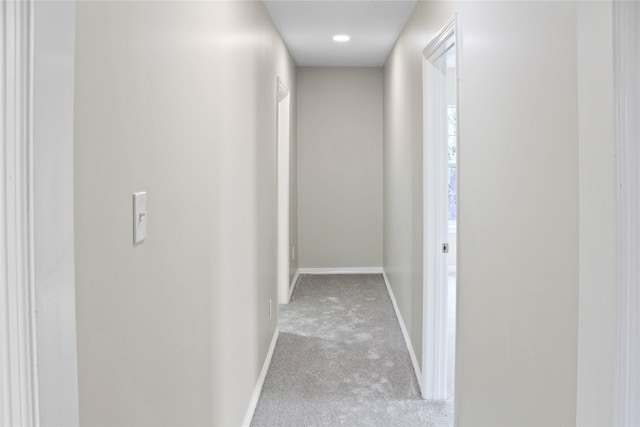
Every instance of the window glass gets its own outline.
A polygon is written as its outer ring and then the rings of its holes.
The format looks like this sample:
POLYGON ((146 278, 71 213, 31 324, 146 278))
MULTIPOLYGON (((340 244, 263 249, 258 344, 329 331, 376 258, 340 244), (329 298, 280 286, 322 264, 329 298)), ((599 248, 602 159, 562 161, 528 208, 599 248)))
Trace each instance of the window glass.
POLYGON ((456 106, 449 106, 447 111, 448 149, 448 221, 456 221, 457 215, 456 216, 457 211, 456 207, 457 203, 457 179, 456 174, 457 152, 457 110, 456 106))

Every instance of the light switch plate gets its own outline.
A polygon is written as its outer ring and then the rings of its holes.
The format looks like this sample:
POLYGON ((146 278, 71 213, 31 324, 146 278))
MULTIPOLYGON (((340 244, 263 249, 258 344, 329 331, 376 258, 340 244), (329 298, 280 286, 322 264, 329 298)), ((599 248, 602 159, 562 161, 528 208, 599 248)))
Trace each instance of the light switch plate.
POLYGON ((147 192, 138 192, 133 194, 133 243, 139 243, 146 239, 147 235, 147 192))

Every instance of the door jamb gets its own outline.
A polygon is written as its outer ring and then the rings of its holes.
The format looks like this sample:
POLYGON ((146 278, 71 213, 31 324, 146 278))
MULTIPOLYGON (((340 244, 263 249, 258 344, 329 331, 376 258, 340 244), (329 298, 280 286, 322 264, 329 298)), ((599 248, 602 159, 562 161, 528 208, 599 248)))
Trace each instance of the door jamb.
MULTIPOLYGON (((460 60, 458 20, 457 12, 433 38, 423 51, 423 100, 424 106, 423 133, 423 307, 422 398, 430 400, 441 400, 447 397, 446 341, 447 317, 447 287, 445 278, 447 274, 446 259, 442 260, 442 236, 438 233, 446 228, 446 209, 441 202, 434 202, 443 199, 443 175, 446 170, 446 161, 437 162, 446 158, 442 141, 446 141, 446 124, 438 105, 446 106, 446 79, 438 76, 434 63, 453 47, 456 46, 456 87, 458 88, 460 60)), ((456 90, 458 117, 458 131, 460 126, 459 90, 456 90)), ((457 245, 457 263, 461 262, 457 245)), ((459 229, 456 237, 459 239, 459 229)))
POLYGON ((640 127, 635 119, 640 112, 640 82, 638 65, 639 55, 636 48, 628 40, 636 40, 640 36, 640 32, 637 28, 640 23, 640 7, 633 2, 613 2, 614 72, 614 83, 617 178, 617 246, 618 254, 617 277, 618 316, 617 333, 617 349, 614 398, 614 425, 638 425, 640 421, 640 360, 640 272, 637 261, 640 256, 640 226, 638 219, 640 208, 640 172, 640 147, 637 142, 640 135, 640 127))
POLYGON ((276 110, 277 118, 276 122, 277 136, 277 175, 278 221, 278 257, 278 299, 280 304, 285 304, 289 302, 289 272, 290 268, 289 253, 289 226, 290 190, 289 186, 290 176, 290 91, 279 76, 277 82, 277 101, 276 110), (281 114, 287 114, 287 118, 282 122, 281 114))

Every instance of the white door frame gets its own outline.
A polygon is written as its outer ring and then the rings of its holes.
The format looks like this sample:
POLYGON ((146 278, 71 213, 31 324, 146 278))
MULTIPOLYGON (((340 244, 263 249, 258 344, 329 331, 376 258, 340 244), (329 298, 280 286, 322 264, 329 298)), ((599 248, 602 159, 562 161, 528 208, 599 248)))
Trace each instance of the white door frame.
POLYGON ((289 207, 290 157, 290 91, 279 76, 277 82, 277 159, 278 227, 278 298, 281 305, 289 302, 289 275, 290 271, 289 250, 289 207))
MULTIPOLYGON (((452 48, 457 45, 457 15, 454 15, 423 50, 423 125, 423 244, 423 338, 422 361, 422 397, 429 400, 441 400, 447 398, 447 278, 448 272, 446 255, 442 253, 442 244, 447 241, 448 226, 446 201, 447 193, 447 140, 446 117, 447 112, 446 89, 446 74, 439 67, 445 55, 452 48)), ((459 61, 456 61, 456 86, 459 76, 459 61)))
POLYGON ((614 52, 614 86, 618 192, 617 199, 618 221, 617 233, 618 247, 618 324, 614 420, 615 425, 626 426, 640 425, 640 266, 638 262, 640 254, 640 125, 637 120, 640 115, 640 86, 639 69, 640 53, 637 49, 637 41, 640 36, 640 6, 634 2, 613 2, 614 52))
POLYGON ((35 300, 33 215, 33 141, 32 137, 33 91, 33 2, 29 0, 16 1, 4 1, 0 7, 0 46, 3 46, 0 73, 1 126, 2 144, 0 148, 0 343, 0 425, 39 425, 35 300))

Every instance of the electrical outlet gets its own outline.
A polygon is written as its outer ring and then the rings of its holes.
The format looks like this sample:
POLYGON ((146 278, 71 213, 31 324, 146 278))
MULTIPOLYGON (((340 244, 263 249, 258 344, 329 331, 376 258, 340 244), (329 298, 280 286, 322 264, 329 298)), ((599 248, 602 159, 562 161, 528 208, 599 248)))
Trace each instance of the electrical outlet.
POLYGON ((292 251, 292 260, 295 260, 295 256, 296 248, 297 247, 293 246, 292 251))
POLYGON ((271 321, 272 317, 272 299, 269 299, 269 318, 271 321))

